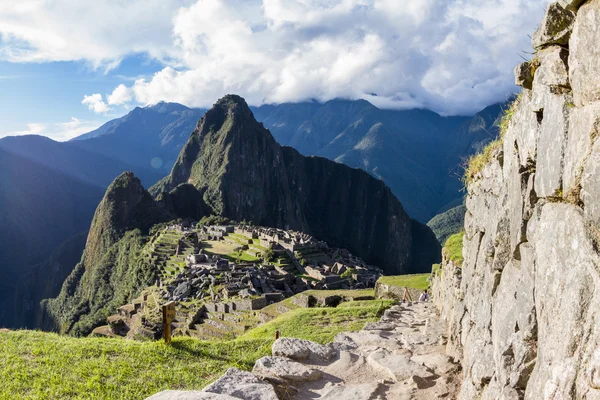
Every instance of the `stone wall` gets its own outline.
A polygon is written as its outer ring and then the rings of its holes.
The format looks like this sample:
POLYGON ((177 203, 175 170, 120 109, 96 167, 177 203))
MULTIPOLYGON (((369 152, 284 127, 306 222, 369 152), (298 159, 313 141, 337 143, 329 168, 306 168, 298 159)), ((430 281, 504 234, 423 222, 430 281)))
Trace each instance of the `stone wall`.
POLYGON ((600 259, 599 255, 600 221, 600 117, 600 0, 561 0, 550 5, 540 27, 533 37, 533 45, 538 51, 534 60, 516 68, 517 82, 525 88, 504 136, 502 148, 496 151, 488 164, 468 186, 462 269, 444 259, 441 275, 433 279, 433 290, 436 303, 448 325, 449 352, 461 360, 464 375, 460 399, 600 399, 600 259))

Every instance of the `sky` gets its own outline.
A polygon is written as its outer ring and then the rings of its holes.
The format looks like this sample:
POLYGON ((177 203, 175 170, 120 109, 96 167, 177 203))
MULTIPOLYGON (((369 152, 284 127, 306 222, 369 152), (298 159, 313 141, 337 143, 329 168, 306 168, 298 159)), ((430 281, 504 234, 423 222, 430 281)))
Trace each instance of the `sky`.
POLYGON ((366 99, 381 108, 426 108, 444 115, 471 115, 491 104, 505 100, 515 91, 513 69, 524 58, 531 58, 530 38, 541 19, 550 0, 127 0, 0 0, 0 136, 38 134, 62 141, 93 130, 108 120, 124 115, 133 108, 163 101, 179 102, 191 107, 209 107, 224 94, 233 93, 243 96, 251 105, 312 100, 325 101, 335 98, 366 99))

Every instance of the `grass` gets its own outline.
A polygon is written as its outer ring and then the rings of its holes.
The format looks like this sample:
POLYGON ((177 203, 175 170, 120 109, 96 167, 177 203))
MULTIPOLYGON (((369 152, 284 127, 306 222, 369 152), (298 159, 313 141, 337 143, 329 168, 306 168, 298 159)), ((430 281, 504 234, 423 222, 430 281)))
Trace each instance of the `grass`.
POLYGON ((25 399, 143 399, 159 391, 169 389, 201 389, 219 376, 232 366, 247 370, 251 369, 255 360, 269 353, 272 340, 206 342, 192 339, 175 338, 169 347, 160 342, 142 342, 119 339, 91 338, 77 338, 33 331, 14 331, 0 334, 0 379, 3 383, 0 389, 0 399, 16 398, 25 399))
POLYGON ((222 241, 207 241, 202 243, 202 247, 207 255, 218 255, 226 259, 231 262, 238 262, 236 261, 244 262, 255 263, 259 261, 259 259, 245 252, 240 253, 234 252, 234 246, 231 245, 222 241))
POLYGON ((484 147, 482 151, 469 157, 465 164, 463 182, 466 186, 475 180, 475 178, 491 160, 493 155, 496 150, 502 147, 503 143, 503 139, 508 129, 510 123, 520 103, 522 96, 521 92, 517 97, 505 111, 498 125, 500 132, 500 136, 484 147))
POLYGON ((444 246, 443 250, 447 255, 450 260, 461 265, 464 260, 462 252, 463 246, 464 230, 448 238, 444 246))
POLYGON ((367 322, 378 321, 383 311, 392 305, 393 301, 375 301, 361 301, 344 303, 336 308, 299 308, 283 314, 273 320, 247 332, 238 339, 245 340, 264 340, 274 337, 276 331, 279 331, 282 337, 293 337, 305 339, 324 344, 332 341, 338 333, 346 331, 354 331, 362 329, 367 322))
POLYGON ((392 286, 412 288, 420 290, 424 290, 428 289, 429 285, 427 279, 431 274, 427 273, 425 274, 412 274, 408 275, 388 276, 383 276, 379 278, 378 282, 392 286))

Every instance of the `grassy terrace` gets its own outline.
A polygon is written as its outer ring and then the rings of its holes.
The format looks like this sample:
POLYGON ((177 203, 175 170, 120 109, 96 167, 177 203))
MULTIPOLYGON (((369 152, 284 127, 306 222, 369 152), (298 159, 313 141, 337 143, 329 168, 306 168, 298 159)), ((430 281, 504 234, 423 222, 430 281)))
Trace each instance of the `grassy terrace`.
POLYGON ((247 332, 238 339, 243 340, 264 340, 270 337, 274 337, 276 331, 280 332, 281 336, 295 337, 310 340, 324 344, 332 341, 335 335, 344 331, 353 331, 362 329, 367 322, 377 321, 383 311, 392 305, 394 301, 371 300, 343 303, 335 308, 297 308, 281 315, 269 322, 247 332))
POLYGON ((431 275, 428 273, 424 274, 413 274, 409 275, 389 276, 384 276, 379 278, 378 282, 392 286, 407 287, 422 290, 428 289, 429 285, 427 278, 431 275))

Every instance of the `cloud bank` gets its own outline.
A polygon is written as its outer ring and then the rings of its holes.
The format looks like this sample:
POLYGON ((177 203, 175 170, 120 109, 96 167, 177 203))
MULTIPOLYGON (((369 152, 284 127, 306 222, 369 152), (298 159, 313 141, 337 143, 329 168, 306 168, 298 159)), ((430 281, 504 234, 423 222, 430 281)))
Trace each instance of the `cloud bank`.
POLYGON ((0 138, 10 136, 33 135, 38 135, 47 136, 57 141, 66 141, 78 136, 96 129, 102 124, 97 121, 89 121, 81 120, 71 116, 71 120, 66 122, 52 123, 26 123, 27 129, 19 131, 0 133, 0 138))
POLYGON ((334 98, 364 98, 381 107, 390 108, 424 107, 443 114, 471 114, 490 104, 504 100, 515 90, 512 72, 522 53, 530 50, 530 38, 548 5, 548 0, 214 0, 180 2, 173 0, 134 1, 82 6, 76 0, 22 1, 19 11, 0 8, 1 58, 17 61, 85 60, 108 71, 130 53, 144 53, 165 65, 152 78, 136 80, 131 86, 120 85, 104 100, 95 93, 82 101, 95 112, 104 113, 112 106, 136 102, 148 105, 162 100, 179 102, 190 106, 207 107, 224 94, 235 93, 242 95, 252 104, 294 102, 312 99, 324 101, 334 98))

